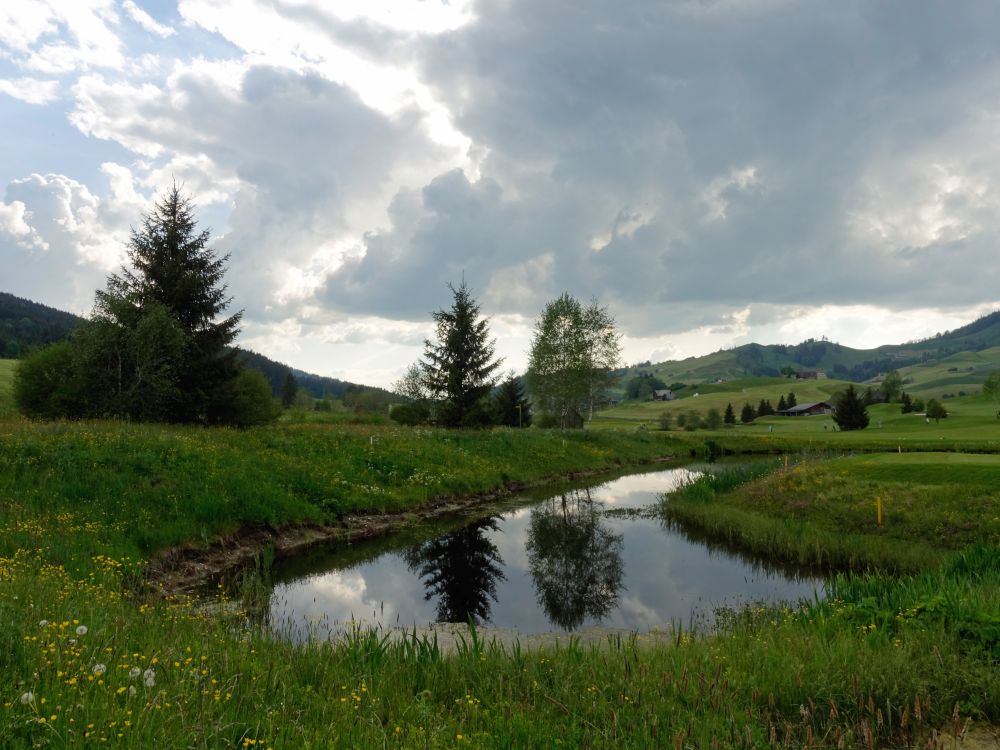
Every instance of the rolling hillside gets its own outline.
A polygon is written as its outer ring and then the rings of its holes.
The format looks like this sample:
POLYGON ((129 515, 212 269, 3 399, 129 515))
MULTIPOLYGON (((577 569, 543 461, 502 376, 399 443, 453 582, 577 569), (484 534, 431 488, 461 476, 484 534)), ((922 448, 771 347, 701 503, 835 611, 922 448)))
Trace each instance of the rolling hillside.
MULTIPOLYGON (((0 291, 0 358, 13 360, 34 348, 56 342, 64 338, 77 326, 85 322, 83 318, 25 299, 0 291)), ((329 395, 341 400, 347 393, 363 393, 371 400, 381 401, 389 397, 389 393, 383 389, 319 375, 296 369, 250 350, 238 349, 240 360, 247 366, 263 373, 268 380, 274 394, 279 394, 289 371, 293 373, 302 389, 317 399, 329 395)), ((12 378, 14 362, 0 363, 0 393, 9 392, 9 387, 4 390, 4 378, 12 378)), ((3 415, 4 402, 0 399, 0 415, 3 415)))
POLYGON ((863 383, 890 369, 902 370, 917 365, 937 363, 964 352, 981 353, 1000 346, 1000 311, 996 311, 962 327, 918 342, 883 346, 868 350, 856 349, 825 340, 808 340, 796 345, 762 345, 753 343, 699 357, 659 363, 646 363, 623 370, 620 375, 623 381, 640 373, 655 375, 668 383, 675 382, 700 383, 753 376, 778 376, 785 366, 797 370, 824 370, 830 378, 863 383))

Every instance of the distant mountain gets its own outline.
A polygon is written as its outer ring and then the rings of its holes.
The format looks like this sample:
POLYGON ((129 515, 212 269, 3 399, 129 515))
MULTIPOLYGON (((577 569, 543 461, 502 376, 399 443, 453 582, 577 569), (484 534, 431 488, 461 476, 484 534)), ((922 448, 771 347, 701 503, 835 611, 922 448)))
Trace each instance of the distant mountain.
POLYGON ((275 396, 280 393, 289 372, 293 374, 299 387, 315 398, 330 396, 337 399, 349 398, 351 394, 367 393, 387 402, 395 398, 388 390, 309 373, 270 359, 265 356, 250 350, 238 348, 239 359, 247 366, 263 373, 267 379, 275 396))
MULTIPOLYGON (((56 342, 64 338, 76 327, 85 322, 84 318, 0 291, 0 359, 15 359, 33 348, 56 342)), ((383 402, 393 397, 387 390, 322 376, 295 369, 250 350, 238 349, 240 359, 249 367, 265 374, 275 396, 279 394, 289 371, 293 373, 300 387, 316 399, 328 395, 341 400, 348 394, 365 394, 367 401, 383 402)))
POLYGON ((84 320, 80 317, 25 299, 0 291, 0 358, 12 359, 35 347, 49 344, 60 340, 84 320))
POLYGON ((965 326, 919 341, 895 345, 885 345, 872 349, 857 349, 825 340, 810 339, 797 345, 762 345, 753 343, 699 357, 656 363, 648 362, 625 369, 620 374, 624 380, 641 373, 655 375, 668 383, 677 381, 700 382, 756 376, 779 376, 783 368, 790 367, 797 371, 822 369, 831 377, 858 382, 868 380, 888 370, 942 360, 961 352, 976 352, 1000 345, 1000 311, 995 311, 965 326))

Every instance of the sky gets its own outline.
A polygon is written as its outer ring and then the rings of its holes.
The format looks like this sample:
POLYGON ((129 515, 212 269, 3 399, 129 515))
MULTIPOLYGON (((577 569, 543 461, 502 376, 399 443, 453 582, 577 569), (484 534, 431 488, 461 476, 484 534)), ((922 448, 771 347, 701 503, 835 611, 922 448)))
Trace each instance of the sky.
POLYGON ((1000 306, 1000 5, 991 0, 945 3, 929 0, 629 0, 126 0, 36 0, 0 4, 0 290, 85 315, 107 276, 123 264, 129 231, 175 181, 193 199, 201 227, 211 229, 215 251, 229 256, 227 280, 233 310, 244 310, 240 344, 305 370, 367 384, 389 386, 421 355, 433 312, 451 304, 449 285, 465 279, 489 321, 506 369, 524 370, 534 322, 546 303, 564 292, 608 306, 622 331, 625 363, 684 358, 746 343, 795 343, 814 336, 861 348, 913 340, 962 325, 1000 306))

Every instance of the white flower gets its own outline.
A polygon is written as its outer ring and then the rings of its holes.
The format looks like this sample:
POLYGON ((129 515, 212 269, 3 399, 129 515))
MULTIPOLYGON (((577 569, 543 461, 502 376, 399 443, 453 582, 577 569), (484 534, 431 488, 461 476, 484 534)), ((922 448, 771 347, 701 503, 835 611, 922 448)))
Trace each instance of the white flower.
POLYGON ((93 673, 98 676, 103 675, 106 671, 106 667, 103 663, 98 663, 93 666, 93 673))
POLYGON ((88 630, 87 625, 81 625, 76 628, 76 634, 79 636, 83 636, 87 634, 88 630))
POLYGON ((34 697, 33 692, 29 691, 24 693, 20 696, 20 703, 24 705, 30 704, 34 702, 34 697))
POLYGON ((49 621, 45 619, 43 619, 39 621, 39 627, 43 627, 42 628, 46 627, 49 623, 49 621))
POLYGON ((137 691, 135 686, 130 686, 128 690, 128 694, 131 698, 132 697, 136 695, 137 691))
POLYGON ((129 679, 137 679, 140 675, 142 673, 139 667, 131 667, 129 674, 129 679))

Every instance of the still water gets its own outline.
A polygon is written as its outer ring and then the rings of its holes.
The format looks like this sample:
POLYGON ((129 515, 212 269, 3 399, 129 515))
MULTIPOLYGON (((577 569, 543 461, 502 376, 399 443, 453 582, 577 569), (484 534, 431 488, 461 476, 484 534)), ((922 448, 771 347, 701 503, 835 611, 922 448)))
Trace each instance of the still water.
POLYGON ((265 616, 271 627, 296 640, 312 637, 324 638, 353 621, 371 625, 417 627, 437 622, 475 622, 531 634, 601 626, 641 632, 664 627, 678 621, 685 625, 710 622, 715 608, 761 601, 796 601, 822 592, 822 579, 792 570, 769 566, 745 556, 697 541, 663 521, 656 512, 662 494, 693 476, 696 466, 622 476, 593 486, 568 486, 536 496, 525 495, 488 517, 456 517, 382 540, 331 548, 279 563, 273 572, 274 586, 265 616))

